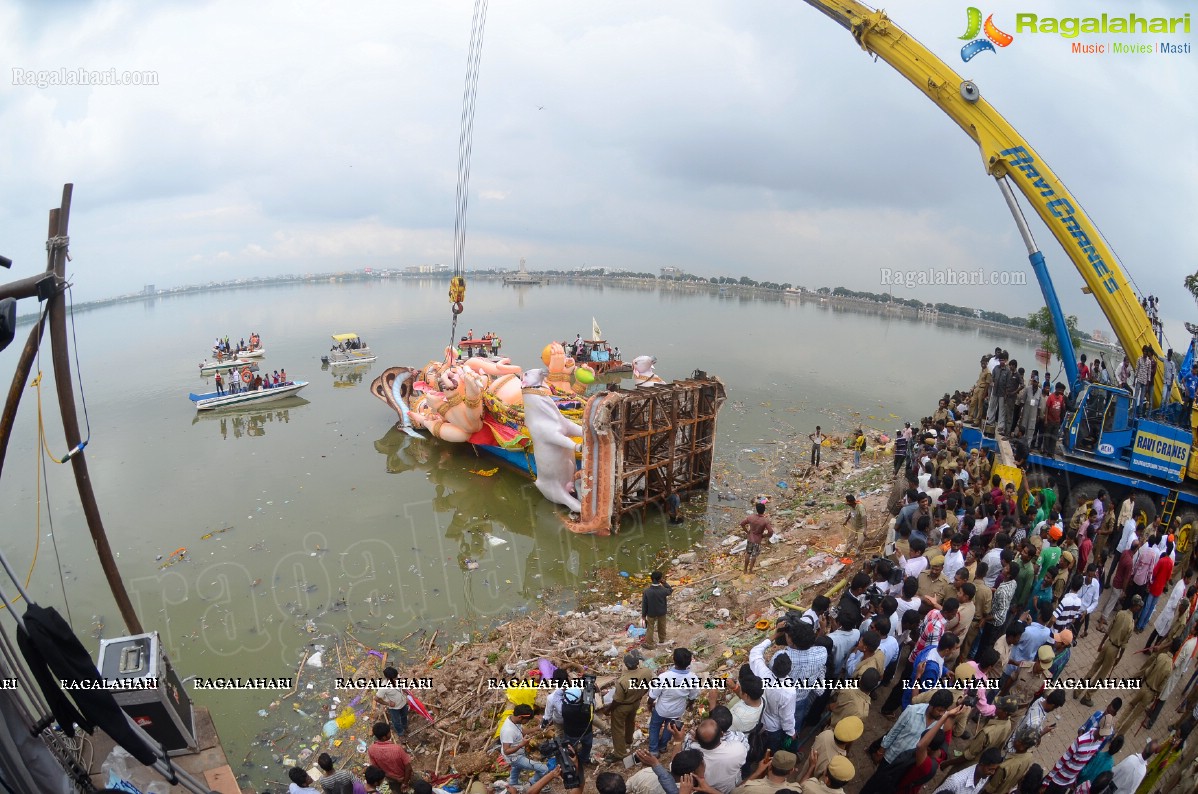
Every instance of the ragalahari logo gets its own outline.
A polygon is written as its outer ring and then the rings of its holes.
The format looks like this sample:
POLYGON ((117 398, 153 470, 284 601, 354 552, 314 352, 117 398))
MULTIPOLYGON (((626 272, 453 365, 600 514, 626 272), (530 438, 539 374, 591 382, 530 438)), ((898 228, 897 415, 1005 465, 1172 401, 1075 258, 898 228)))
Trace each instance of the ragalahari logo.
POLYGON ((964 35, 958 38, 969 42, 961 48, 961 56, 963 61, 967 62, 980 53, 986 51, 996 52, 995 47, 1006 47, 1012 43, 1014 37, 1002 31, 994 24, 992 14, 986 17, 983 25, 982 11, 975 7, 967 7, 967 29, 964 35), (985 34, 983 39, 978 37, 979 31, 985 34))

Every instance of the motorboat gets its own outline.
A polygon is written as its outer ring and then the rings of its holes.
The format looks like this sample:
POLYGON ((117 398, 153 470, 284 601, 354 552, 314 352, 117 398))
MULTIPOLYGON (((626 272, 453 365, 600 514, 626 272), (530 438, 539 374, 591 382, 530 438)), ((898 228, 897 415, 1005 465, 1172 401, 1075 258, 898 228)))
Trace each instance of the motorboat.
POLYGON ((309 384, 304 381, 290 381, 279 386, 263 387, 253 390, 244 390, 236 393, 214 392, 203 394, 189 393, 189 398, 195 405, 198 411, 214 410, 233 406, 266 403, 284 399, 293 396, 309 384))
POLYGON ((257 371, 258 367, 258 363, 240 358, 232 358, 219 361, 207 361, 201 362, 199 366, 201 375, 205 375, 237 369, 241 369, 245 367, 249 367, 251 371, 257 371))
POLYGON ((322 362, 333 366, 340 366, 366 363, 375 361, 377 357, 356 333, 333 334, 334 345, 328 355, 321 357, 322 362))

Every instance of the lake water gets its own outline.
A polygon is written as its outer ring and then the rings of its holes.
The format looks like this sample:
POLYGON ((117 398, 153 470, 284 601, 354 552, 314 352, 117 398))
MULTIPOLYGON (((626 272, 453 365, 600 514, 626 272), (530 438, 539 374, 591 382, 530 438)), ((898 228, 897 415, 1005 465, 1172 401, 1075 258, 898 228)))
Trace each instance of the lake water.
MULTIPOLYGON (((76 324, 91 438, 86 454, 108 535, 145 627, 160 632, 181 676, 290 676, 312 634, 349 628, 363 641, 397 640, 417 627, 440 628, 446 642, 549 597, 585 590, 597 565, 644 572, 663 547, 682 549, 703 536, 702 503, 688 505, 688 524, 668 529, 658 515, 628 524, 617 538, 578 537, 562 530, 559 509, 547 503, 525 477, 504 468, 490 478, 470 472, 497 465, 467 449, 409 437, 392 429, 396 416, 368 392, 369 382, 388 365, 419 366, 441 355, 451 332, 445 282, 377 281, 282 286, 178 296, 79 313, 76 324), (186 394, 213 389, 196 371, 216 336, 247 337, 260 332, 267 352, 264 367, 310 383, 299 399, 230 416, 198 416, 186 394), (339 375, 320 366, 334 332, 360 333, 380 358, 363 371, 339 375), (161 560, 186 547, 188 560, 163 569, 161 560)), ((930 412, 938 393, 973 383, 979 355, 1002 342, 1019 360, 1032 361, 1029 347, 972 329, 837 310, 815 303, 752 300, 703 293, 566 284, 521 288, 472 281, 459 331, 497 331, 514 363, 534 367, 546 342, 588 334, 592 315, 625 356, 656 355, 658 373, 668 380, 702 369, 724 380, 729 398, 719 420, 717 466, 736 487, 737 472, 760 475, 746 449, 859 417, 883 430, 930 412)), ((54 527, 74 626, 89 646, 125 633, 96 561, 68 466, 49 466, 54 527)), ((29 569, 36 533, 36 392, 25 396, 0 485, 6 552, 19 572, 29 569)), ((270 693, 200 693, 195 698, 211 708, 235 769, 264 722, 256 713, 273 699, 270 693)), ((30 590, 40 603, 64 607, 45 514, 38 560, 30 590)), ((46 350, 43 406, 50 450, 59 457, 65 450, 46 350)), ((12 372, 24 332, 0 358, 0 372, 12 372)))

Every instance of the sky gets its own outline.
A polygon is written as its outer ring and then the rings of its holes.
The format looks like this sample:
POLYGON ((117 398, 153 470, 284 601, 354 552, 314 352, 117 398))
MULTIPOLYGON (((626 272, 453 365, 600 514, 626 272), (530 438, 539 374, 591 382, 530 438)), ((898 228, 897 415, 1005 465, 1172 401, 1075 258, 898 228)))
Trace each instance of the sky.
MULTIPOLYGON (((694 273, 886 292, 881 270, 970 269, 1024 274, 1025 285, 895 288, 896 295, 1024 315, 1043 304, 1015 226, 971 139, 888 65, 863 54, 847 32, 803 2, 612 1, 589 5, 529 0, 489 5, 473 133, 465 267, 552 269, 602 266, 642 271, 672 266, 694 273)), ((459 133, 473 4, 461 0, 352 3, 107 0, 46 3, 0 0, 0 253, 15 260, 14 277, 43 268, 47 208, 58 204, 63 182, 75 184, 70 230, 77 299, 244 276, 452 262, 459 133), (20 84, 30 71, 60 68, 152 72, 155 85, 35 86, 20 84)), ((1084 204, 1142 294, 1158 294, 1170 341, 1184 349, 1196 307, 1180 281, 1197 269, 1198 55, 1078 55, 1055 34, 1018 34, 1011 46, 961 61, 967 2, 896 0, 885 5, 891 18, 969 80, 1028 140, 1084 204)), ((1016 11, 1061 17, 1102 13, 1178 17, 1192 8, 1185 2, 1032 0, 980 9, 1011 33, 1016 11)), ((1081 293, 1082 280, 1044 227, 1032 221, 1067 312, 1080 315, 1082 330, 1107 329, 1096 302, 1081 293)), ((1188 36, 1080 36, 1081 43, 1173 41, 1198 46, 1197 18, 1188 36)))

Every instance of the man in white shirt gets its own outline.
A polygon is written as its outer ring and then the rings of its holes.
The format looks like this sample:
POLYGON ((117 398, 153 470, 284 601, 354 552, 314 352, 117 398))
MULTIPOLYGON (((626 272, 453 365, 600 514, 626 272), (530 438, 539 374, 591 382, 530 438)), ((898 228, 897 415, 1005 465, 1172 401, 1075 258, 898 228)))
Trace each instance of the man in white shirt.
POLYGON ((1086 567, 1084 584, 1078 594, 1082 604, 1082 616, 1080 623, 1083 627, 1080 637, 1084 638, 1088 632, 1090 616, 1096 610, 1101 593, 1101 584, 1098 577, 1098 568, 1097 563, 1089 562, 1086 567))
POLYGON ((708 785, 723 794, 729 794, 741 783, 741 769, 747 756, 748 744, 721 738, 719 727, 714 719, 706 719, 699 723, 695 731, 694 744, 702 753, 704 758, 704 777, 708 785))
POLYGON ((1159 751, 1159 744, 1150 738, 1142 754, 1134 754, 1125 758, 1112 769, 1113 778, 1112 782, 1117 792, 1135 792, 1147 774, 1147 760, 1159 751))
POLYGON ((500 730, 500 748, 502 756, 510 764, 509 785, 516 786, 520 781, 520 774, 525 770, 535 772, 531 782, 535 783, 549 771, 546 764, 530 760, 525 751, 531 740, 524 737, 522 726, 532 720, 532 707, 522 704, 515 706, 512 713, 502 724, 500 730))
POLYGON ((952 794, 979 794, 985 786, 989 779, 997 770, 1003 759, 1002 750, 997 747, 991 747, 983 751, 976 764, 947 777, 935 790, 939 794, 943 792, 952 792, 952 794))
POLYGON ((983 579, 984 583, 993 589, 1001 572, 1001 553, 1009 542, 1009 537, 1001 531, 995 538, 995 546, 987 551, 982 560, 987 565, 987 572, 983 579))
POLYGON ((693 657, 688 648, 676 648, 673 652, 674 667, 658 676, 651 684, 648 694, 648 702, 651 712, 649 736, 650 741, 649 752, 657 756, 670 742, 669 725, 683 716, 686 710, 691 709, 699 694, 698 679, 690 673, 689 668, 693 657))
POLYGON ((780 652, 775 655, 771 664, 767 665, 764 659, 764 651, 775 643, 767 638, 750 650, 749 661, 751 671, 763 680, 763 708, 761 717, 766 747, 773 752, 780 749, 785 738, 793 739, 796 733, 795 716, 796 688, 785 683, 791 672, 791 659, 786 653, 780 652))
POLYGON ((945 556, 945 560, 943 568, 943 575, 947 581, 952 582, 957 570, 965 566, 965 559, 963 549, 965 538, 961 535, 956 535, 951 538, 950 550, 945 556))
POLYGON ((395 667, 388 666, 383 672, 388 684, 377 689, 375 701, 387 708, 388 715, 395 737, 399 738, 405 735, 409 711, 407 696, 403 689, 397 687, 398 671, 395 667))

